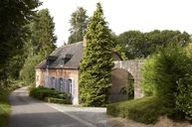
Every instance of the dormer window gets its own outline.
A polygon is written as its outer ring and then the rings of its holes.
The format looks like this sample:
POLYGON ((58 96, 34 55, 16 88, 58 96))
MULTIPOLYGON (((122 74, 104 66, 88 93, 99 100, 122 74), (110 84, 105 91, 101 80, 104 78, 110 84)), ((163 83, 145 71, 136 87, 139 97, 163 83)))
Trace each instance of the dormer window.
POLYGON ((46 59, 46 64, 49 65, 53 63, 57 58, 57 56, 48 56, 46 59))
POLYGON ((64 58, 62 58, 63 64, 65 64, 71 59, 73 55, 71 54, 66 54, 64 58))

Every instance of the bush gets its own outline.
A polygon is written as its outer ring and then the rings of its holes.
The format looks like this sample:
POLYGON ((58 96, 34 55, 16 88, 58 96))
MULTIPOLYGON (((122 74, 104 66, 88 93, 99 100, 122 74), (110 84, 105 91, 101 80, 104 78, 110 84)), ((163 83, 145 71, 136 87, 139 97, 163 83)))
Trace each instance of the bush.
POLYGON ((39 88, 31 88, 30 91, 29 95, 40 100, 44 100, 52 103, 58 102, 63 104, 66 103, 66 104, 70 103, 70 96, 64 93, 61 93, 53 89, 46 88, 42 87, 37 87, 39 88))
POLYGON ((48 88, 38 87, 39 88, 34 88, 30 91, 29 95, 36 98, 40 100, 43 100, 47 97, 54 97, 58 96, 58 92, 54 90, 48 88))
POLYGON ((176 98, 176 110, 177 110, 185 114, 185 118, 188 120, 192 120, 192 99, 191 101, 192 97, 192 76, 190 75, 188 76, 186 76, 186 77, 179 80, 178 84, 178 88, 177 88, 178 90, 176 98))
POLYGON ((128 118, 138 122, 147 123, 145 124, 154 123, 158 120, 159 116, 167 114, 172 112, 172 109, 166 108, 163 105, 164 101, 159 99, 160 98, 152 97, 145 97, 145 98, 128 101, 121 102, 109 104, 107 107, 107 114, 110 115, 117 117, 119 117, 128 118))
POLYGON ((9 92, 8 91, 4 89, 3 91, 1 88, 0 93, 0 127, 3 127, 7 125, 8 123, 9 115, 10 111, 10 107, 8 101, 9 92))
POLYGON ((161 50, 161 51, 154 55, 149 58, 148 59, 144 65, 142 71, 144 79, 142 83, 142 87, 145 95, 150 96, 152 95, 157 97, 162 99, 160 100, 164 100, 163 106, 167 108, 171 108, 174 109, 172 113, 175 117, 179 117, 184 113, 184 117, 188 119, 192 119, 192 104, 191 100, 192 96, 191 92, 192 90, 192 77, 189 75, 192 75, 192 61, 188 54, 187 54, 185 49, 177 45, 172 45, 166 48, 162 49, 161 50))
POLYGON ((6 87, 4 86, 0 86, 0 127, 4 127, 8 125, 9 119, 10 109, 10 105, 8 99, 11 92, 12 91, 17 88, 18 88, 17 85, 9 85, 9 83, 6 87))
POLYGON ((8 122, 9 122, 10 106, 8 99, 11 92, 16 89, 20 87, 21 87, 20 82, 15 80, 7 80, 6 83, 7 83, 5 86, 5 82, 1 82, 0 80, 0 127, 4 127, 7 126, 8 122))
POLYGON ((46 102, 53 103, 66 104, 71 104, 69 100, 67 99, 63 99, 50 97, 46 97, 45 100, 46 102))

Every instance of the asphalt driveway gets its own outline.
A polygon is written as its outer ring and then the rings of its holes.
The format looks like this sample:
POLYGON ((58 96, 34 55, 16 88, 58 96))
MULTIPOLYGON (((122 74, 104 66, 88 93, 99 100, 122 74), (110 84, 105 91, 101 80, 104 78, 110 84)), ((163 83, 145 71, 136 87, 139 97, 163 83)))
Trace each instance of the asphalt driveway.
POLYGON ((79 107, 67 106, 55 104, 51 104, 45 103, 41 101, 36 100, 28 96, 27 88, 22 88, 15 90, 10 96, 11 111, 10 122, 9 127, 110 127, 107 124, 106 109, 104 108, 83 108, 79 107))

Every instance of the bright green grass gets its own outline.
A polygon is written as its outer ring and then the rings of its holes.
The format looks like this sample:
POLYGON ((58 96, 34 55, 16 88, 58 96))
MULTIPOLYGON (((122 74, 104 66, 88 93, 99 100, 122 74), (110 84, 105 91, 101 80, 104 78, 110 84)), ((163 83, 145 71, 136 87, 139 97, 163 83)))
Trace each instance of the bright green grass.
POLYGON ((9 120, 10 106, 8 102, 8 100, 9 92, 5 90, 0 90, 0 127, 6 127, 8 123, 9 120))
POLYGON ((165 115, 171 112, 172 110, 163 106, 163 101, 155 97, 147 97, 143 98, 134 100, 121 102, 109 104, 107 107, 107 111, 108 115, 114 116, 115 117, 119 117, 128 118, 138 122, 147 123, 145 124, 155 123, 161 115, 165 115))

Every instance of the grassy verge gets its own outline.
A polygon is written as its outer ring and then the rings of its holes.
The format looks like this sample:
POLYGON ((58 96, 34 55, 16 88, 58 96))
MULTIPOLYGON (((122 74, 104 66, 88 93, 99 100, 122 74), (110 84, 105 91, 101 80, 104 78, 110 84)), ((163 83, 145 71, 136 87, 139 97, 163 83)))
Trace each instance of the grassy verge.
POLYGON ((121 102, 109 104, 107 107, 107 114, 115 117, 119 117, 128 118, 138 122, 141 122, 146 124, 155 123, 158 119, 160 116, 165 115, 171 112, 172 112, 172 110, 163 106, 163 101, 155 97, 145 97, 145 98, 128 101, 121 102))
POLYGON ((0 127, 5 127, 8 123, 9 119, 8 119, 10 111, 10 106, 8 102, 8 97, 10 92, 8 91, 10 90, 0 90, 0 127))
POLYGON ((1 86, 0 87, 0 127, 5 127, 7 126, 9 121, 10 107, 11 107, 9 103, 8 98, 11 92, 16 89, 20 87, 22 85, 18 84, 21 82, 17 81, 13 81, 9 83, 11 84, 6 86, 7 87, 1 86))

